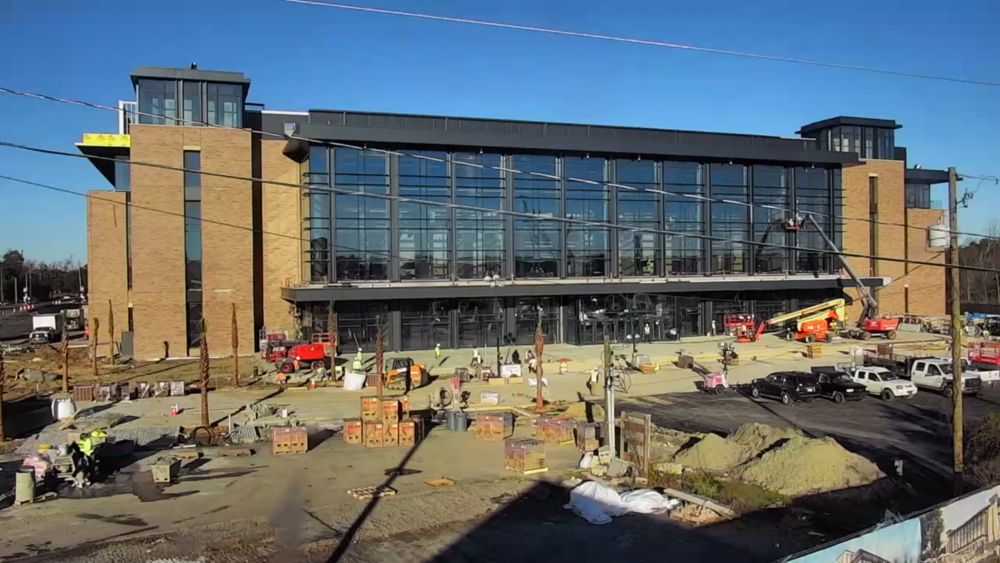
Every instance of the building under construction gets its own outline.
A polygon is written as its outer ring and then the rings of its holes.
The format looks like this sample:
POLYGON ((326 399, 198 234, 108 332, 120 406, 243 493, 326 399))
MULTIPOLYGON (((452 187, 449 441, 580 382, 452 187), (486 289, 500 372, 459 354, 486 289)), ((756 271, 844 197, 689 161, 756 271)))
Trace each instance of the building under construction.
MULTIPOLYGON (((114 188, 91 192, 87 211, 91 317, 104 318, 111 303, 123 350, 139 358, 185 355, 198 344, 200 320, 207 320, 209 341, 228 342, 234 304, 243 350, 252 350, 262 329, 302 336, 327 331, 328 307, 333 304, 340 341, 371 349, 376 326, 384 325, 388 348, 400 350, 531 343, 539 314, 547 341, 586 344, 643 333, 648 322, 653 340, 666 338, 672 327, 683 337, 722 329, 725 314, 751 313, 759 320, 855 292, 837 259, 811 224, 788 228, 796 213, 811 212, 827 235, 847 253, 943 263, 942 250, 929 247, 928 228, 943 221, 930 198, 930 186, 948 181, 945 171, 906 168, 906 150, 896 144, 901 125, 886 119, 838 117, 805 125, 792 137, 336 110, 276 111, 248 101, 251 81, 241 73, 142 67, 130 76, 136 99, 123 102, 117 132, 86 134, 78 145, 114 188), (148 167, 142 163, 166 165, 188 171, 148 167)), ((943 315, 945 269, 850 257, 863 282, 874 289, 883 314, 943 315)))

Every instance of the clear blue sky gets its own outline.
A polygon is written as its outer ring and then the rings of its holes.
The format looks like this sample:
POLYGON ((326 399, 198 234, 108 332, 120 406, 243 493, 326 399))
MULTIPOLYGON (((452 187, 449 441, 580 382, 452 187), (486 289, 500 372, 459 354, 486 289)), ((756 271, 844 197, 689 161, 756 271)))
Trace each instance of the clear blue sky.
MULTIPOLYGON (((118 99, 133 99, 128 74, 140 65, 183 67, 195 60, 202 69, 242 71, 253 80, 249 99, 275 109, 329 108, 547 120, 793 136, 802 124, 838 115, 889 118, 903 124, 896 143, 909 149, 910 163, 932 168, 954 166, 971 174, 1000 176, 1000 88, 972 86, 503 30, 358 13, 265 0, 239 0, 151 2, 97 0, 86 2, 0 0, 0 85, 115 105, 118 99)), ((1000 82, 1000 4, 993 0, 943 3, 936 0, 840 0, 832 2, 710 0, 698 2, 571 0, 423 0, 357 0, 359 4, 535 25, 1000 82)), ((85 257, 85 200, 0 180, 0 249, 19 248, 38 261, 85 257)), ((117 120, 113 113, 0 95, 0 139, 71 151, 83 132, 115 132, 117 120)), ((80 191, 109 187, 88 162, 0 148, 0 173, 80 191)), ((1000 206, 1000 188, 984 184, 973 206, 962 212, 963 230, 983 230, 1000 206)))

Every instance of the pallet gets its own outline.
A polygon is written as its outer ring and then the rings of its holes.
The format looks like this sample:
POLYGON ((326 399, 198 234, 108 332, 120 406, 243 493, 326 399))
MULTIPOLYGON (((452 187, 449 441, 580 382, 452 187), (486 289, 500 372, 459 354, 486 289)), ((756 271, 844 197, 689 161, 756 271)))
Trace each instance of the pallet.
POLYGON ((519 472, 523 475, 529 475, 547 472, 549 468, 546 467, 542 468, 530 470, 519 472))
POLYGON ((184 461, 196 460, 201 457, 201 452, 195 451, 189 451, 180 450, 174 451, 171 455, 175 457, 184 461))
POLYGON ((220 450, 219 456, 223 457, 245 457, 253 455, 253 450, 246 448, 239 448, 237 449, 226 449, 220 450))
POLYGON ((451 486, 455 484, 454 480, 447 478, 435 478, 431 479, 428 479, 423 482, 426 484, 435 487, 440 487, 451 486))
POLYGON ((370 486, 346 490, 348 494, 358 500, 368 500, 374 498, 379 498, 387 496, 394 496, 397 491, 391 487, 381 485, 377 486, 370 486))

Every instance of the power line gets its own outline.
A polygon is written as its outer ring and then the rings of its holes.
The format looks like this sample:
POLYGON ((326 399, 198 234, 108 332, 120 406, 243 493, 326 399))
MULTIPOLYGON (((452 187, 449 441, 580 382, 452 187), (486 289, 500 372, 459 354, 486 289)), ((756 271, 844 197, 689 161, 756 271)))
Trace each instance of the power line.
MULTIPOLYGON (((44 94, 20 91, 0 86, 0 92, 25 97, 98 109, 179 122, 214 128, 249 132, 285 140, 293 139, 321 145, 375 152, 387 155, 420 159, 428 161, 527 175, 548 179, 618 188, 630 191, 660 194, 669 197, 695 200, 699 202, 731 204, 751 208, 755 207, 792 214, 811 215, 818 217, 827 217, 843 221, 853 221, 890 226, 895 226, 923 231, 924 227, 899 223, 801 210, 795 210, 779 207, 774 205, 713 198, 697 194, 681 193, 674 193, 652 188, 639 188, 618 183, 552 175, 538 172, 524 171, 502 166, 485 165, 457 160, 376 148, 372 148, 333 141, 316 139, 261 130, 248 129, 174 117, 167 118, 161 115, 132 110, 127 110, 86 101, 61 98, 44 94)), ((1000 236, 955 231, 959 235, 1000 240, 1000 236)), ((949 229, 940 232, 952 233, 949 229)), ((967 176, 971 178, 981 178, 977 176, 967 176)), ((990 180, 994 177, 983 177, 990 180)))
POLYGON ((635 44, 681 50, 799 64, 855 71, 968 84, 993 87, 1000 87, 1000 83, 912 72, 827 62, 821 61, 712 48, 683 44, 574 31, 506 23, 449 16, 443 16, 387 9, 367 7, 311 0, 284 0, 290 3, 319 6, 329 8, 421 19, 508 29, 615 42, 635 44))
MULTIPOLYGON (((951 267, 946 264, 865 254, 860 254, 769 243, 746 240, 737 240, 715 236, 590 221, 580 219, 553 217, 507 210, 502 210, 383 194, 378 194, 325 186, 291 183, 239 175, 205 171, 167 165, 129 160, 129 165, 144 166, 180 172, 187 172, 214 177, 288 187, 311 191, 325 191, 338 194, 373 198, 472 211, 488 214, 508 215, 517 218, 534 221, 567 223, 633 232, 643 232, 656 234, 723 242, 733 244, 772 248, 806 250, 820 254, 830 254, 881 261, 926 265, 940 267, 951 267)), ((57 156, 120 162, 112 157, 79 154, 30 146, 4 141, 0 141, 0 146, 57 156)), ((959 265, 958 268, 973 271, 981 271, 1000 274, 1000 270, 959 265)))

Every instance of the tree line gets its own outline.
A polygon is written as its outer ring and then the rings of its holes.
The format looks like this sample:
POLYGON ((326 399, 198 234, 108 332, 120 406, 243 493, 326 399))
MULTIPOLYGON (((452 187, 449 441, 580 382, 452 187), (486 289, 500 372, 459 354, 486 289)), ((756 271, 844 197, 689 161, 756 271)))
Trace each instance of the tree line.
POLYGON ((46 262, 25 259, 23 252, 18 250, 7 250, 0 261, 0 285, 2 296, 1 301, 12 303, 16 300, 21 303, 25 296, 25 287, 30 289, 28 296, 40 301, 45 301, 62 295, 86 293, 87 281, 87 266, 74 261, 70 258, 62 261, 46 262))

